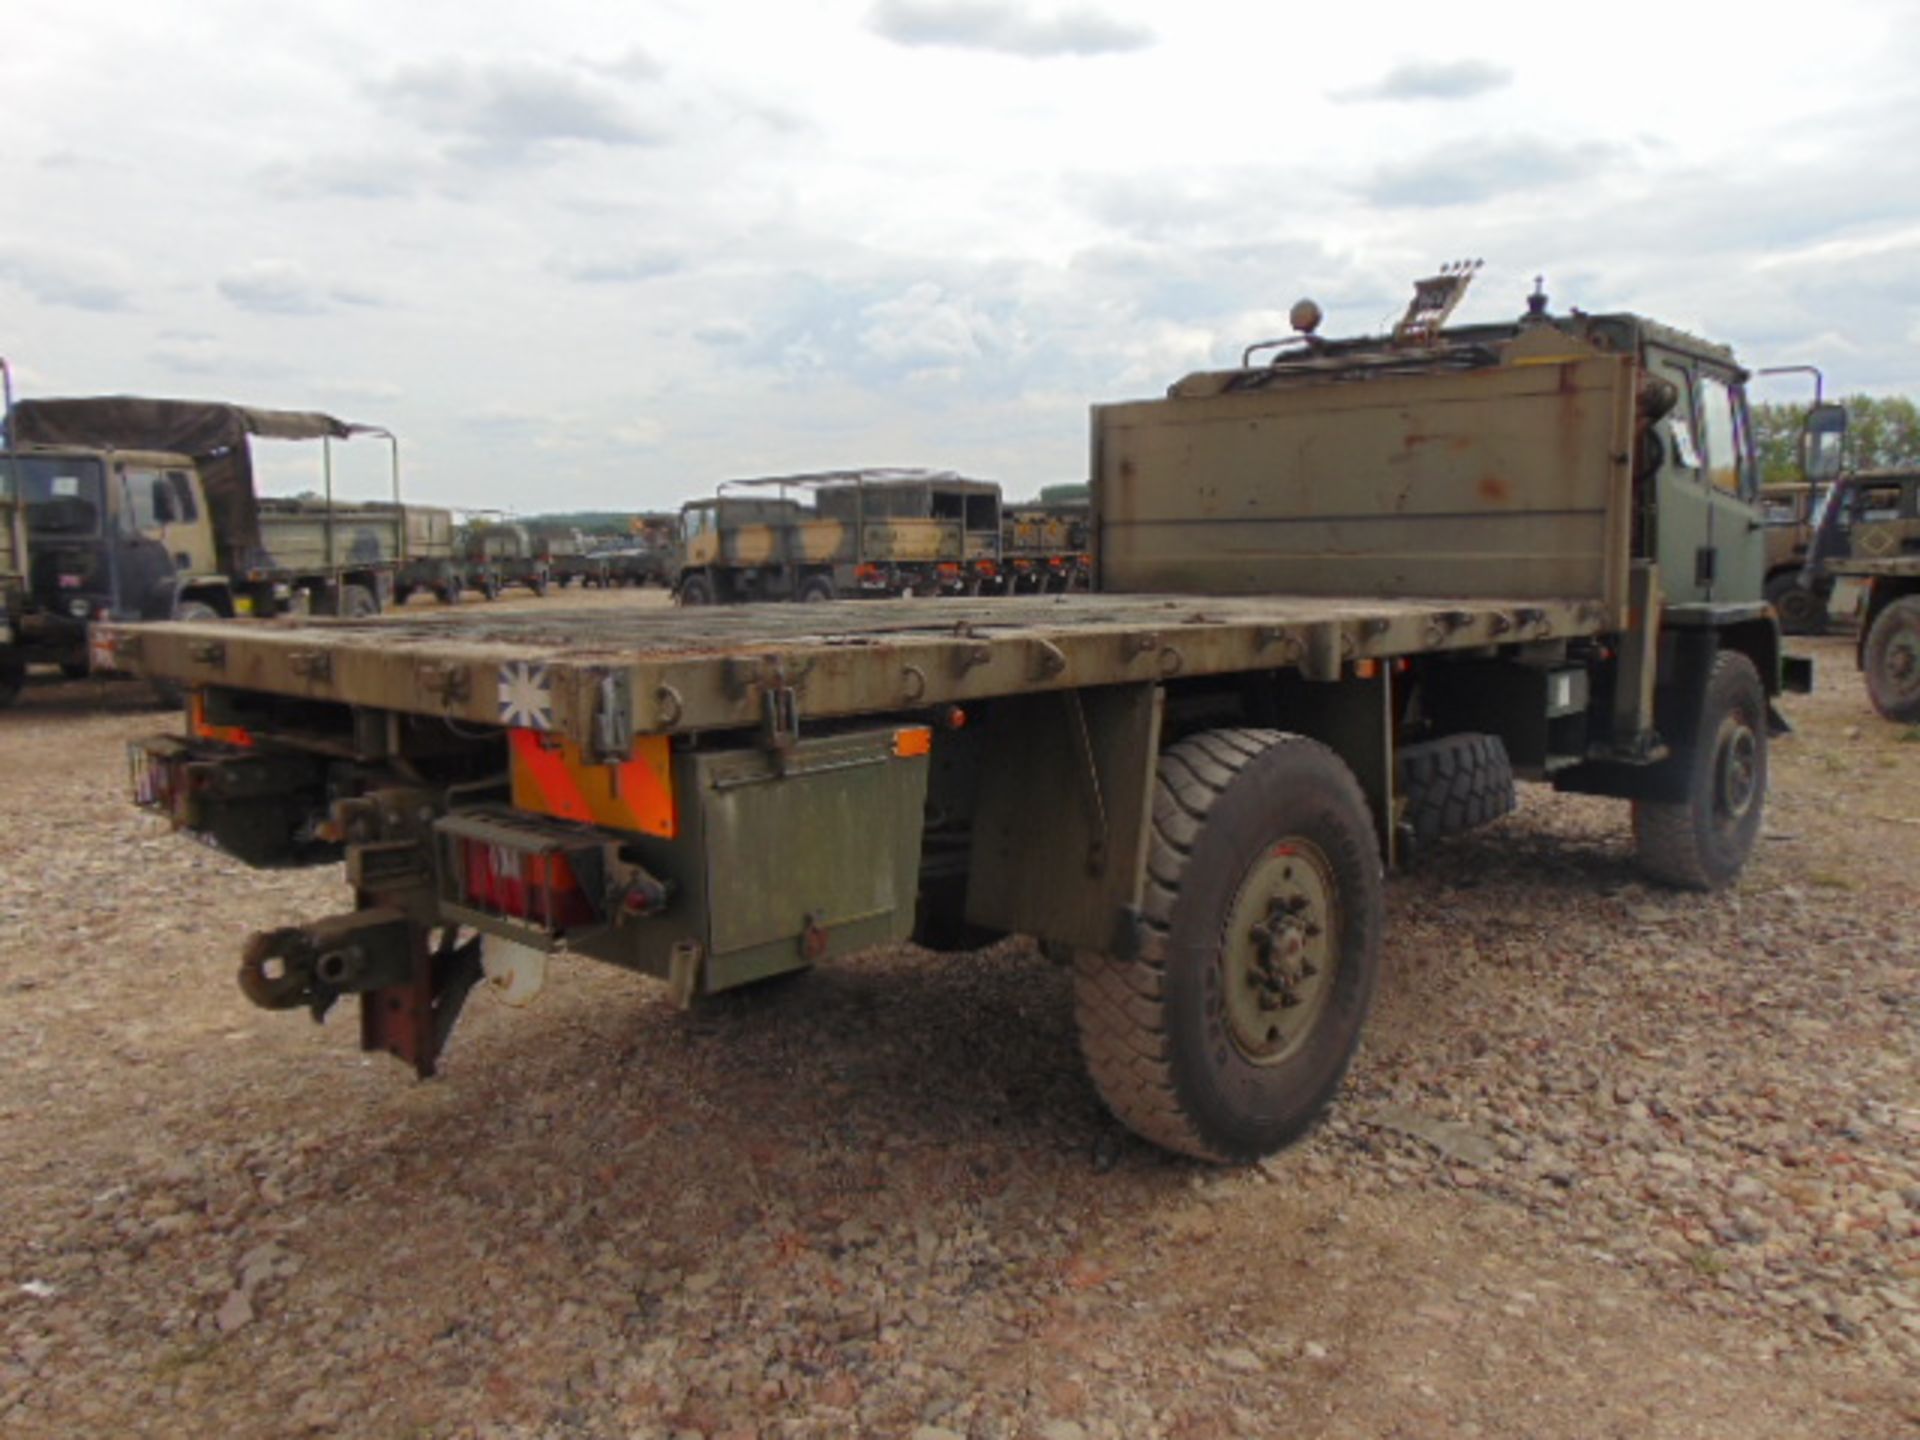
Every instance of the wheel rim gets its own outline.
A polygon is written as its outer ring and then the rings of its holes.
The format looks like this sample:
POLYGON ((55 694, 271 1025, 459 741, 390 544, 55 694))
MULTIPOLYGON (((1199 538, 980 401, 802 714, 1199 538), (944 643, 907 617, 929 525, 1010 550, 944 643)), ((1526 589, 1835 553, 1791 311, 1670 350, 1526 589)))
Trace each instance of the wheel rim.
POLYGON ((1339 957, 1338 940, 1342 928, 1338 889, 1329 860, 1316 845, 1298 836, 1277 841, 1248 869, 1233 900, 1221 944, 1227 1031, 1240 1055, 1254 1065, 1277 1065, 1294 1056, 1312 1033, 1333 992, 1339 957))
POLYGON ((1734 713, 1723 720, 1716 739, 1714 804, 1716 821, 1724 827, 1736 826, 1753 809, 1759 790, 1761 763, 1759 738, 1755 729, 1742 715, 1734 713))
POLYGON ((1883 654, 1881 669, 1887 690, 1901 700, 1920 698, 1920 632, 1908 629, 1897 631, 1891 636, 1883 654))

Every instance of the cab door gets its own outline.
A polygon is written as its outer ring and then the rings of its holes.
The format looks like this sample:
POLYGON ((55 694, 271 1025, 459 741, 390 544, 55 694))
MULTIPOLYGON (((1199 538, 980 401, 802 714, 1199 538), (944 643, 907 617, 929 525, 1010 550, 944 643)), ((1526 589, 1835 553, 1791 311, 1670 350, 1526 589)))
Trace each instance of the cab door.
POLYGON ((1647 359, 1651 373, 1674 386, 1677 400, 1670 412, 1656 423, 1656 434, 1661 444, 1662 460, 1656 476, 1656 555, 1662 591, 1667 604, 1699 603, 1713 600, 1718 566, 1713 537, 1714 504, 1711 497, 1696 405, 1696 365, 1690 356, 1649 345, 1647 359))
POLYGON ((1710 512, 1709 541, 1714 553, 1710 598, 1723 603, 1755 602, 1763 598, 1766 566, 1766 541, 1758 494, 1758 465, 1744 393, 1732 375, 1708 364, 1699 367, 1695 409, 1700 423, 1706 493, 1710 512))
POLYGON ((115 464, 117 526, 113 543, 116 598, 115 609, 132 611, 144 618, 170 618, 179 568, 168 542, 170 529, 181 522, 173 489, 159 468, 123 462, 115 464))

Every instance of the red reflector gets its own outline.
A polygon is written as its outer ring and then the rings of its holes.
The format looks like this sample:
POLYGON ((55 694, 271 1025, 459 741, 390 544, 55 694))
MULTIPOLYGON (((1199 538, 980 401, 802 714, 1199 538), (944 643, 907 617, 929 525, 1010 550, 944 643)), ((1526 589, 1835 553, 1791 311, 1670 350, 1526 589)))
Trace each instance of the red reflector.
POLYGON ((533 853, 462 837, 459 842, 466 899, 475 907, 538 925, 554 934, 598 919, 565 854, 533 853))

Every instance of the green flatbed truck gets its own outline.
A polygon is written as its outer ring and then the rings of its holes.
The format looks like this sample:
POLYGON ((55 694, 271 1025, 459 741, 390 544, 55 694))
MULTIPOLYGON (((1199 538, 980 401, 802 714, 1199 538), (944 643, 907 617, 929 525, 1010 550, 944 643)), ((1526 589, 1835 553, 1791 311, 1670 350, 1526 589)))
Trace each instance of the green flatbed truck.
POLYGON ((136 798, 202 838, 258 863, 343 856, 353 904, 335 917, 255 936, 240 959, 241 988, 259 1004, 315 1013, 357 994, 361 1043, 431 1073, 462 1002, 480 981, 529 990, 561 949, 664 978, 681 1002, 882 943, 962 949, 1017 931, 1072 959, 1080 1044, 1096 1086, 1117 1118, 1154 1143, 1202 1158, 1245 1161, 1298 1138, 1331 1101, 1358 1041, 1379 970, 1385 873, 1416 844, 1506 812, 1516 777, 1630 800, 1639 863, 1659 881, 1708 890, 1734 881, 1760 831, 1774 695, 1809 678, 1781 656, 1777 619, 1761 599, 1763 541, 1740 369, 1726 350, 1629 315, 1552 317, 1538 293, 1517 323, 1442 328, 1466 276, 1432 276, 1392 336, 1325 341, 1308 305, 1270 358, 1183 379, 1162 399, 1094 408, 1090 528, 1098 592, 891 603, 423 614, 380 619, 123 627, 108 635, 122 662, 190 690, 185 731, 139 742, 131 754, 136 798))

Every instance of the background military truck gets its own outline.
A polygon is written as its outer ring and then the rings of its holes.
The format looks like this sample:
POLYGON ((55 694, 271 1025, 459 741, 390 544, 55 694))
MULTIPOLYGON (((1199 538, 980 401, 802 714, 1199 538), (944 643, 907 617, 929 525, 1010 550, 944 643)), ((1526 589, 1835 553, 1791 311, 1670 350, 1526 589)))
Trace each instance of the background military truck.
POLYGON ((267 617, 295 610, 352 616, 375 614, 390 600, 398 574, 443 571, 450 558, 451 516, 445 510, 400 504, 396 443, 390 432, 325 415, 205 402, 109 397, 18 401, 12 409, 12 467, 19 489, 29 555, 29 632, 36 636, 37 658, 84 665, 86 624, 101 619, 267 617), (321 441, 324 494, 290 499, 263 498, 256 493, 250 441, 257 437, 321 441), (333 444, 357 435, 388 440, 394 498, 391 502, 337 502, 333 495, 333 444))
POLYGON ((361 1043, 430 1073, 464 1000, 481 977, 525 995, 556 950, 663 977, 681 1002, 909 935, 951 949, 1018 931, 1073 959, 1076 1023, 1091 1076, 1115 1116, 1158 1145, 1215 1160, 1245 1160, 1297 1138, 1331 1100, 1357 1043, 1380 967, 1384 874, 1407 846, 1504 813, 1515 777, 1630 800, 1638 864, 1657 881, 1707 890, 1735 880, 1762 826, 1772 696, 1811 677, 1782 661, 1775 617, 1761 596, 1764 554, 1741 370, 1727 350, 1630 314, 1550 316, 1538 292, 1518 322, 1441 328, 1467 279, 1458 270, 1426 279, 1393 335, 1326 341, 1308 304, 1268 360, 1186 377, 1163 398, 1094 408, 1091 594, 735 612, 544 608, 474 628, 457 612, 324 626, 133 626, 108 638, 140 670, 193 688, 186 729, 136 746, 135 798, 255 863, 343 853, 354 904, 338 916, 257 935, 241 956, 241 988, 260 1005, 322 1013, 344 995, 360 995, 361 1043))
POLYGON ((26 548, 23 516, 16 500, 16 483, 9 451, 0 455, 0 709, 16 700, 26 676, 26 664, 19 648, 26 606, 26 548))
POLYGON ((549 568, 549 581, 560 588, 576 583, 583 587, 604 587, 611 583, 612 564, 607 547, 575 530, 548 530, 535 531, 537 538, 543 547, 549 568))
POLYGON ((1762 519, 1765 529, 1765 595, 1775 608, 1783 631, 1790 634, 1818 634, 1826 629, 1832 588, 1830 577, 1808 577, 1806 567, 1816 523, 1832 487, 1796 482, 1763 485, 1761 491, 1762 519))
POLYGON ((1909 723, 1920 722, 1920 470, 1870 470, 1846 475, 1835 487, 1821 514, 1807 563, 1808 587, 1851 580, 1861 587, 1857 657, 1873 706, 1884 718, 1909 723))
POLYGON ((477 590, 490 600, 497 598, 504 588, 521 585, 537 596, 545 596, 552 575, 545 545, 526 525, 508 520, 475 517, 460 528, 458 544, 461 574, 467 588, 477 590))
POLYGON ((768 600, 821 601, 844 597, 974 593, 996 578, 1000 544, 1000 490, 997 484, 963 478, 950 472, 899 468, 836 471, 723 482, 714 498, 690 502, 681 511, 682 555, 674 596, 684 606, 768 600))
POLYGON ((1045 487, 1034 501, 1007 504, 1003 511, 999 593, 1048 593, 1088 588, 1093 570, 1090 551, 1091 517, 1088 486, 1074 484, 1045 487))

